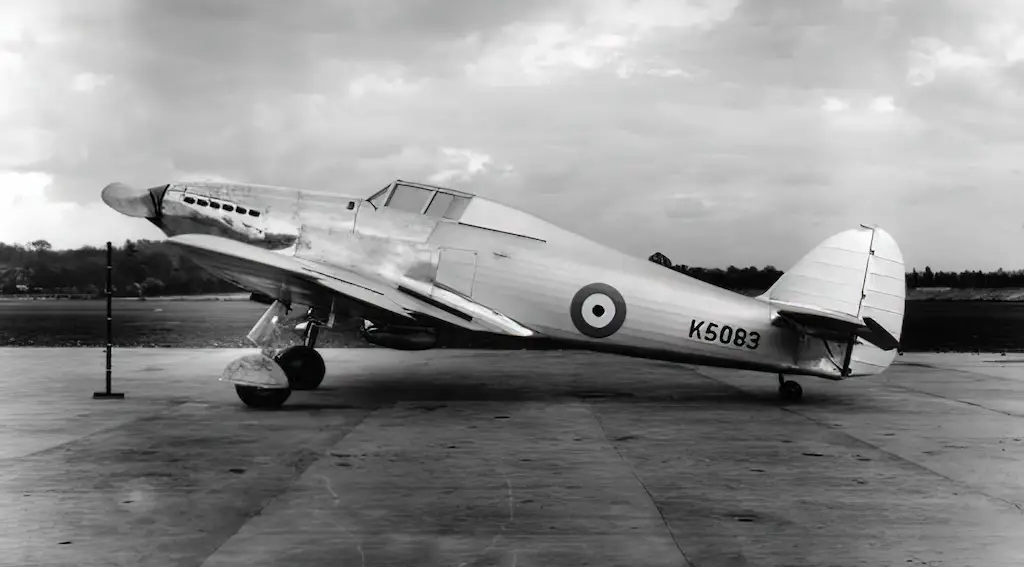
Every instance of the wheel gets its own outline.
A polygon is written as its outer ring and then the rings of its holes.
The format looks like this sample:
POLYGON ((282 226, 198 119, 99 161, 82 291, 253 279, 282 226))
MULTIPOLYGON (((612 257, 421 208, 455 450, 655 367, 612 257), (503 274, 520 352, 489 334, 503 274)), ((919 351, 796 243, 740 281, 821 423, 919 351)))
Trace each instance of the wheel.
POLYGON ((276 356, 275 360, 283 370, 288 380, 292 390, 313 390, 319 387, 324 378, 326 369, 325 364, 320 354, 314 349, 304 345, 298 345, 289 347, 276 356))
POLYGON ((281 407, 290 396, 291 390, 287 388, 261 388, 253 386, 237 385, 235 385, 236 392, 240 399, 249 407, 260 409, 275 409, 281 407))
POLYGON ((779 387, 779 394, 782 399, 788 401, 799 401, 802 397, 802 388, 798 382, 787 380, 782 383, 779 387))

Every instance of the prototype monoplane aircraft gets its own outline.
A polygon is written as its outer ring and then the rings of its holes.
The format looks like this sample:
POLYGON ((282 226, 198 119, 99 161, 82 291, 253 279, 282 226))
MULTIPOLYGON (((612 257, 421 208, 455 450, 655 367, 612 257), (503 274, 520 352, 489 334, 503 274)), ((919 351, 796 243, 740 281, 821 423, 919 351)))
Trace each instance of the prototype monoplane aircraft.
POLYGON ((319 328, 331 328, 342 320, 359 320, 362 335, 369 343, 403 350, 436 347, 439 330, 450 329, 515 338, 525 348, 545 344, 646 358, 777 373, 781 398, 798 401, 803 388, 785 376, 804 375, 835 380, 877 374, 892 364, 901 335, 905 302, 904 263, 896 241, 883 229, 864 225, 833 235, 811 251, 764 293, 753 297, 722 289, 570 232, 526 212, 463 191, 398 180, 367 198, 263 185, 204 182, 173 183, 142 190, 115 182, 102 189, 104 203, 123 214, 151 221, 198 264, 270 306, 247 336, 260 350, 231 362, 221 376, 249 407, 279 408, 295 390, 315 390, 325 377, 325 363, 315 348, 319 328), (279 348, 287 316, 296 305, 306 308, 296 329, 304 333, 304 344, 279 348))

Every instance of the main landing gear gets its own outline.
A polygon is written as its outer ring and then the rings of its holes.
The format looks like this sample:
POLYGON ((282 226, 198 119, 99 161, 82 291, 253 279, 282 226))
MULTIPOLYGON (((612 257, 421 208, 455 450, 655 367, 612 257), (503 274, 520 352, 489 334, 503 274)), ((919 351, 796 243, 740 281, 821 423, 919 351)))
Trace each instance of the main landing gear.
POLYGON ((303 324, 304 344, 291 346, 280 352, 274 359, 282 369, 288 379, 291 389, 296 390, 315 390, 323 381, 326 369, 322 356, 315 350, 315 346, 319 331, 318 323, 310 320, 303 324))
POLYGON ((289 398, 293 390, 315 390, 323 381, 326 369, 323 359, 315 349, 320 326, 330 326, 331 320, 325 323, 314 318, 312 308, 306 313, 306 320, 295 328, 303 332, 303 345, 295 345, 279 350, 274 346, 279 342, 284 320, 289 308, 280 302, 275 301, 248 335, 249 340, 260 348, 260 352, 244 356, 228 364, 220 380, 233 383, 239 397, 247 406, 262 409, 278 408, 289 398))
POLYGON ((778 375, 779 385, 779 396, 784 401, 799 401, 802 397, 802 388, 799 383, 791 380, 785 380, 783 373, 778 375))

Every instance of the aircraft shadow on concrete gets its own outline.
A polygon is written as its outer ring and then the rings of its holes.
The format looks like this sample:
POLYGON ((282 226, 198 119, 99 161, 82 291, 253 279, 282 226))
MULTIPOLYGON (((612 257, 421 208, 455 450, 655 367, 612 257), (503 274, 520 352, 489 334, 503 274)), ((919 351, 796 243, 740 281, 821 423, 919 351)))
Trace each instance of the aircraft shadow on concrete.
POLYGON ((805 380, 805 398, 799 404, 785 404, 779 400, 774 377, 766 375, 763 388, 745 390, 688 373, 678 379, 644 377, 638 379, 626 374, 613 377, 606 376, 592 381, 582 374, 565 379, 557 375, 534 373, 489 375, 485 370, 468 371, 446 371, 443 376, 393 372, 350 375, 344 378, 328 376, 316 392, 294 392, 288 403, 277 411, 320 409, 343 409, 355 407, 373 407, 403 402, 558 402, 579 401, 595 403, 677 404, 681 406, 738 407, 770 407, 810 405, 820 408, 869 408, 874 405, 851 392, 841 391, 842 385, 811 378, 805 380))

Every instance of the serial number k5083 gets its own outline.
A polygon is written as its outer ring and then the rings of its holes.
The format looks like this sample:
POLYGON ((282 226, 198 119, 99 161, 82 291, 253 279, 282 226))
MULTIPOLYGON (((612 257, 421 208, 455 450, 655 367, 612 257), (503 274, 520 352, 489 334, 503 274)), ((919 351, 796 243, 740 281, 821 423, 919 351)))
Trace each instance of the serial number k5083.
POLYGON ((745 347, 752 350, 758 349, 760 334, 755 331, 748 331, 742 328, 737 328, 712 322, 700 321, 693 319, 691 323, 688 338, 710 342, 718 342, 725 345, 732 345, 738 347, 745 347))

